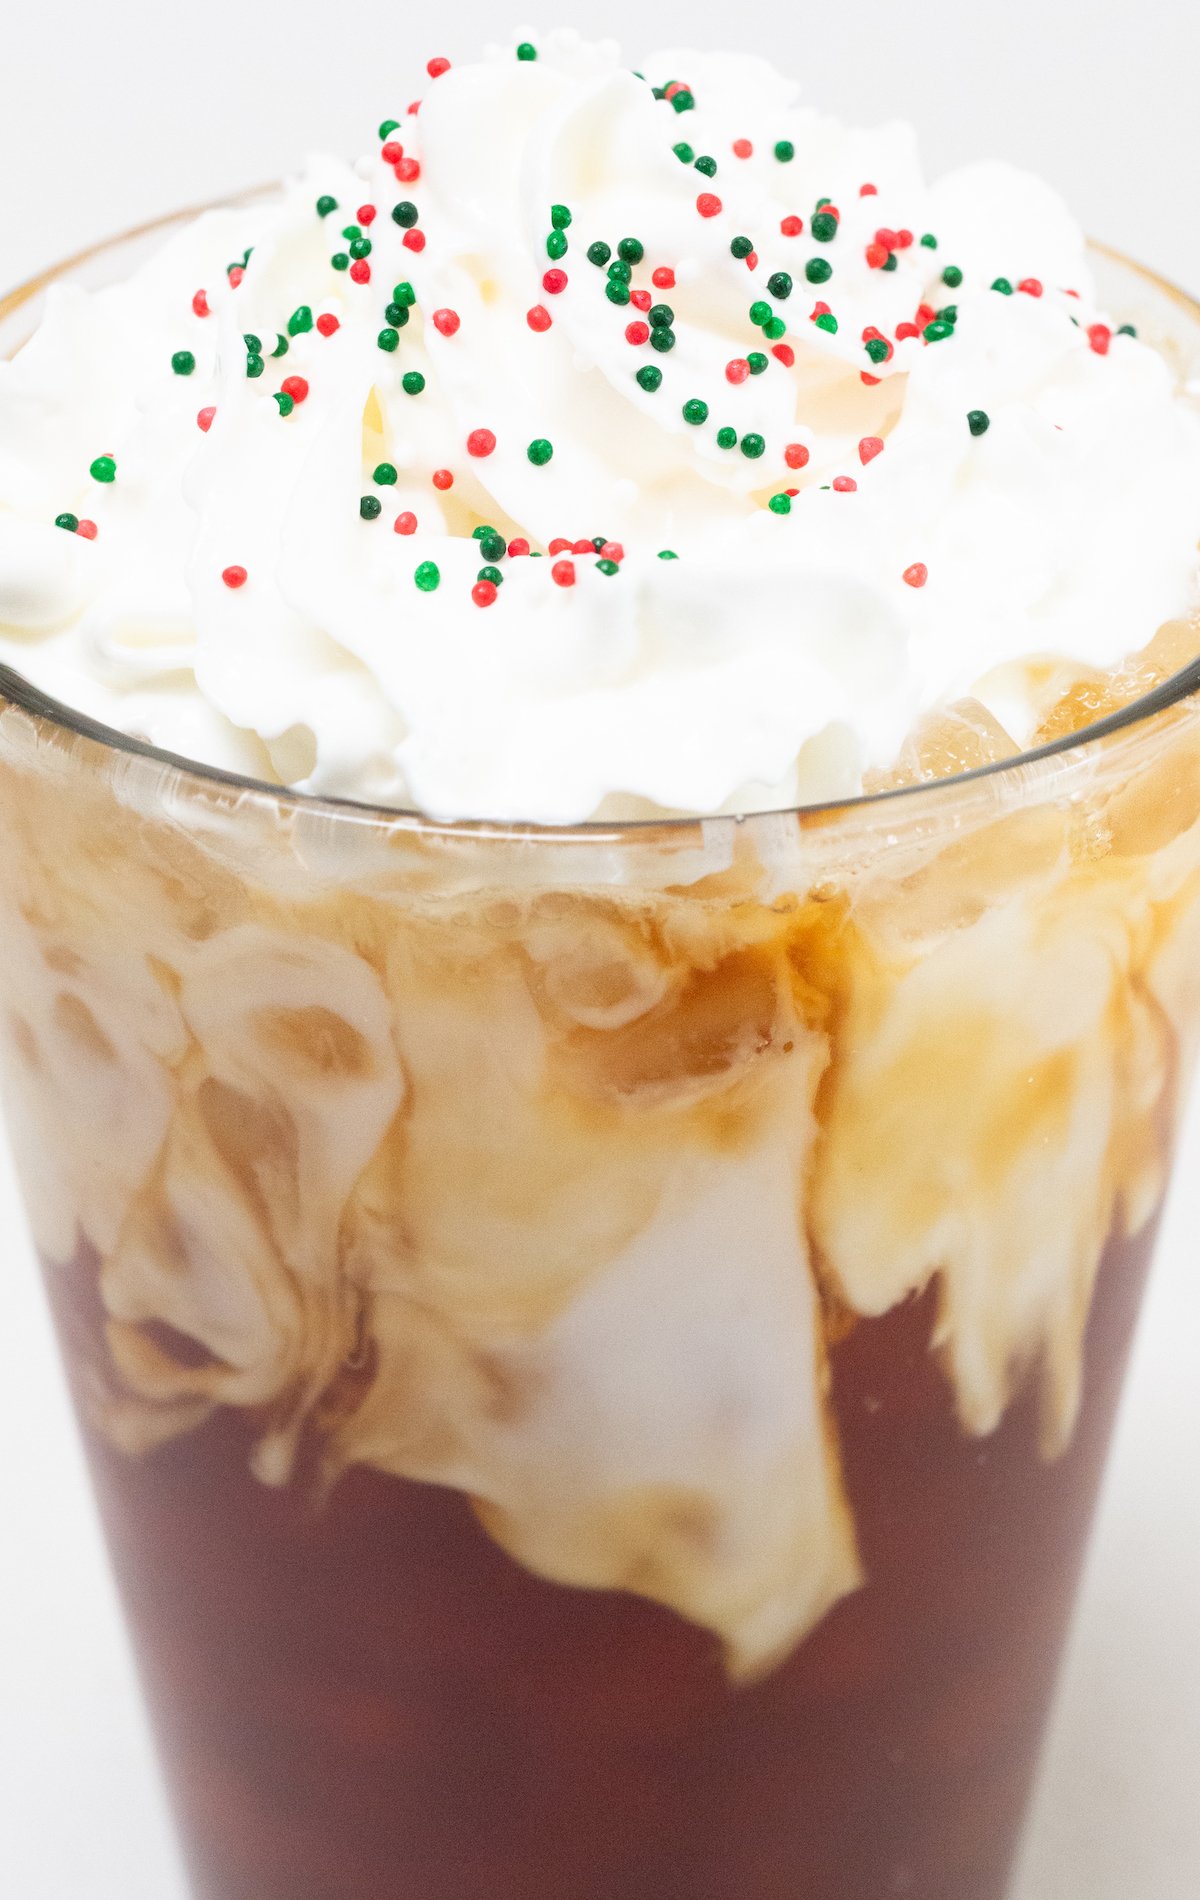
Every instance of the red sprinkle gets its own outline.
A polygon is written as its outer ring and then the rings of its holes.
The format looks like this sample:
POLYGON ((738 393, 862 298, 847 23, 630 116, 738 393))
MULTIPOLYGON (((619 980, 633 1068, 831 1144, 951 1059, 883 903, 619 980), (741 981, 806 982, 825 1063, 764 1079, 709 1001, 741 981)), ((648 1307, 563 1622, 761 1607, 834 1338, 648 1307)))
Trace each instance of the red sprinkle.
POLYGON ((906 228, 901 228, 897 234, 898 249, 910 249, 914 241, 914 235, 912 231, 906 228))
POLYGON ((725 366, 725 376, 727 381, 734 385, 739 385, 745 382, 751 374, 749 362, 743 358, 730 359, 725 366))
POLYGON ((655 287, 661 289, 669 289, 674 287, 676 282, 675 272, 671 267, 659 266, 652 272, 652 282, 655 287))
POLYGON ((194 295, 192 301, 192 310, 197 317, 205 317, 211 314, 205 289, 199 289, 194 295))
POLYGON ((211 405, 203 408, 197 414, 197 423, 202 432, 208 433, 216 413, 216 405, 211 405))
POLYGON ((410 511, 402 511, 396 518, 394 524, 394 532, 403 536, 408 536, 414 533, 418 525, 417 515, 410 511))
POLYGON ((299 375, 290 375, 283 380, 281 387, 282 392, 290 396, 297 405, 306 400, 309 393, 309 383, 305 378, 299 375))
POLYGON ((759 257, 757 251, 751 251, 746 255, 745 262, 748 269, 752 271, 757 268, 759 261, 759 257))
POLYGON ((75 532, 78 536, 90 540, 95 540, 98 532, 96 523, 90 519, 82 518, 78 522, 75 532))
POLYGON ((453 473, 449 469, 442 468, 434 471, 432 475, 432 483, 437 490, 445 491, 452 487, 454 479, 453 473))
POLYGON ((552 318, 549 311, 542 304, 537 304, 529 309, 527 313, 527 323, 531 330, 540 333, 547 331, 552 325, 552 318))
POLYGON ((1034 297, 1041 297, 1043 293, 1043 286, 1040 280, 1031 277, 1019 281, 1017 287, 1019 291, 1034 297))
POLYGON ((733 141, 732 148, 734 155, 742 159, 749 159, 753 153, 753 144, 748 138, 738 138, 733 141))
POLYGON ((237 589, 244 585, 247 579, 247 570, 239 565, 231 565, 224 569, 221 577, 225 585, 231 589, 237 589))
POLYGON ((427 72, 431 78, 437 78, 450 69, 451 63, 449 59, 439 56, 430 59, 427 63, 427 72))
POLYGON ((928 570, 926 564, 918 562, 909 566, 904 572, 902 577, 905 583, 914 588, 920 588, 924 586, 928 578, 928 570))
POLYGON ((877 195, 877 188, 875 184, 868 182, 864 182, 859 189, 859 197, 865 197, 877 195))
POLYGON ((865 254, 866 260, 869 266, 874 269, 881 269, 885 265, 890 254, 884 245, 874 241, 866 247, 865 254))
POLYGON ((628 323, 624 332, 627 342, 636 347, 644 344, 648 341, 650 333, 650 326, 644 321, 639 320, 628 323))
POLYGON ((494 433, 486 428, 478 428, 470 432, 467 441, 468 452, 475 458, 483 458, 491 455, 496 447, 496 438, 494 433))
POLYGON ((389 139, 382 145, 381 156, 385 162, 394 165, 400 161, 404 155, 403 145, 394 139, 389 139))
POLYGON ((600 550, 600 558, 619 563, 624 559, 625 555, 623 544, 617 542, 607 541, 600 550))
POLYGON ((653 300, 650 292, 644 289, 632 290, 630 300, 634 307, 642 311, 648 311, 651 307, 653 300))
POLYGON ((406 183, 415 182, 421 175, 420 162, 410 156, 406 156, 397 162, 395 169, 395 175, 399 182, 406 183))
POLYGON ((421 104, 420 100, 409 101, 407 109, 407 116, 414 117, 419 114, 421 104))
POLYGON ((232 268, 228 273, 228 280, 230 287, 236 289, 243 280, 245 273, 244 266, 238 265, 232 268))
POLYGON ((496 600, 498 591, 494 582, 485 579, 477 581, 472 589, 472 598, 476 605, 482 608, 490 606, 496 600))
POLYGON ((576 572, 573 562, 569 560, 559 560, 554 563, 551 570, 552 579, 559 587, 568 587, 575 584, 576 572))
POLYGON ((721 199, 713 193, 703 192, 696 198, 696 208, 699 214, 706 219, 710 219, 719 215, 723 208, 721 199))
POLYGON ((530 543, 525 537, 514 537, 508 544, 508 555, 512 557, 527 556, 530 552, 530 543))
POLYGON ((798 443, 790 443, 785 447, 784 456, 785 462, 789 468, 796 470, 805 467, 810 459, 810 451, 805 445, 798 443))
MULTIPOLYGON (((411 251, 419 253, 426 248, 426 237, 424 231, 417 226, 406 230, 402 239, 403 245, 411 251)), ((350 272, 353 274, 353 265, 350 272)))
POLYGON ((812 312, 810 314, 810 320, 815 321, 817 317, 831 314, 830 306, 822 300, 817 300, 814 304, 812 312))
POLYGON ((833 478, 832 489, 837 492, 854 492, 858 489, 855 479, 844 475, 833 478))
POLYGON ((865 466, 882 452, 884 448, 884 442, 881 438, 874 436, 868 436, 861 439, 858 445, 858 451, 861 463, 865 466))
POLYGON ((664 90, 664 95, 667 100, 673 99, 675 95, 681 91, 690 90, 686 82, 677 80, 669 83, 664 90))
POLYGON ((895 334, 897 341, 920 336, 921 330, 915 322, 901 322, 897 327, 895 334))
POLYGON ((915 315, 915 322, 919 330, 923 330, 927 325, 936 319, 936 309, 924 302, 919 305, 915 315))
POLYGON ((432 320, 435 329, 442 335, 448 337, 454 335, 460 328, 461 319, 456 311, 451 308, 445 307, 433 311, 432 320))
POLYGON ((772 354, 787 368, 793 367, 795 362, 795 352, 792 346, 786 343, 778 343, 772 347, 772 354))
POLYGON ((542 279, 543 287, 548 294, 556 295, 562 293, 566 288, 569 280, 567 274, 564 270, 555 267, 547 270, 542 279))
POLYGON ((1112 333, 1108 326, 1102 323, 1096 323, 1088 327, 1087 333, 1090 346, 1093 351, 1102 356, 1107 354, 1111 343, 1112 333))
POLYGON ((572 552, 576 554, 585 555, 589 555, 595 552, 593 542, 587 538, 581 538, 572 545, 572 552))
POLYGON ((569 539, 562 537, 556 537, 549 542, 548 551, 552 556, 570 551, 572 545, 569 539))
POLYGON ((357 222, 368 227, 374 220, 377 214, 375 205, 367 203, 358 207, 356 214, 357 222))
POLYGON ((899 246, 898 234, 893 230, 887 227, 879 227, 875 235, 875 242, 890 252, 896 250, 899 246))
POLYGON ((335 333, 340 327, 340 319, 332 313, 323 313, 317 317, 315 326, 318 332, 324 337, 328 337, 335 333))
POLYGON ((865 386, 872 387, 878 386, 881 380, 880 378, 866 371, 860 371, 860 380, 865 386))
POLYGON ((791 214, 786 216, 781 220, 780 229, 782 235, 792 237, 800 235, 803 229, 803 220, 799 215, 791 214))
MULTIPOLYGON (((349 270, 349 275, 352 281, 361 284, 370 282, 371 272, 369 261, 365 259, 358 259, 351 263, 349 270)), ((406 235, 414 235, 414 233, 407 233, 406 235)))

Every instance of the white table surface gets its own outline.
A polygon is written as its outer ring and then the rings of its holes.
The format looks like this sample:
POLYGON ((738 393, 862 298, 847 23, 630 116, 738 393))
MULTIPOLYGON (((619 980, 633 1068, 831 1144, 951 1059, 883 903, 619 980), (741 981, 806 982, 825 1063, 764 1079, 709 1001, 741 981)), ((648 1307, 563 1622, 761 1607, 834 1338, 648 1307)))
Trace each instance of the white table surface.
MULTIPOLYGON (((278 173, 314 144, 360 150, 371 125, 411 92, 419 53, 463 55, 509 23, 483 0, 457 0, 453 11, 410 2, 389 23, 359 0, 292 0, 286 9, 219 0, 175 17, 134 0, 61 0, 53 7, 12 7, 5 20, 0 68, 0 282, 7 284, 92 238, 198 197, 278 173)), ((1200 1227, 1200 1113, 1194 1113, 1129 1387, 1015 1900, 1196 1900, 1200 1892, 1200 1227)), ((0 1892, 3 1900, 182 1900, 183 1892, 122 1629, 2 1147, 0 1151, 0 1892)), ((884 0, 813 12, 784 0, 764 0, 753 16, 758 46, 804 77, 809 98, 869 124, 897 111, 918 121, 933 168, 993 153, 1030 163, 1065 189, 1089 227, 1192 285, 1200 282, 1200 226, 1184 187, 1196 181, 1195 76, 1200 67, 1200 11, 1191 0, 1161 0, 1138 10, 1119 0, 1019 0, 985 12, 951 0, 927 0, 918 20, 884 0)), ((651 37, 660 44, 723 36, 725 23, 687 0, 659 0, 651 37)), ((630 53, 646 50, 643 7, 617 0, 600 14, 559 4, 549 13, 623 36, 630 53)))

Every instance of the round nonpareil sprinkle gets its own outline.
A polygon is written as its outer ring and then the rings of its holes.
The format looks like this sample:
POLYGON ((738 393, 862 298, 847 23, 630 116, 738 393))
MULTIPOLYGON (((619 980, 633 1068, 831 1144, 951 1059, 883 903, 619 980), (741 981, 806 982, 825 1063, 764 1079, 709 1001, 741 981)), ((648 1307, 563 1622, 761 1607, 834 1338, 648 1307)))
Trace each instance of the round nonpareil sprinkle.
POLYGON ((236 590, 244 585, 248 577, 246 568, 236 564, 225 567, 222 572, 221 578, 227 588, 236 590))
POLYGON ((987 412, 979 409, 975 409, 968 412, 967 421, 970 434, 974 437, 979 437, 986 433, 990 426, 990 418, 987 412))
POLYGON ((902 578, 907 585, 915 589, 924 587, 928 578, 928 569, 925 563, 915 562, 905 569, 902 578))
POLYGON ((190 350, 183 349, 173 353, 171 359, 171 369, 178 376, 185 377, 189 376, 194 372, 196 365, 196 358, 190 350))
POLYGON ((416 586, 420 591, 428 593, 435 591, 440 583, 440 571, 436 563, 432 561, 423 561, 415 569, 413 578, 416 586))
POLYGON ((536 438, 529 443, 527 450, 527 458, 534 466, 543 467, 553 458, 553 444, 547 438, 536 438))

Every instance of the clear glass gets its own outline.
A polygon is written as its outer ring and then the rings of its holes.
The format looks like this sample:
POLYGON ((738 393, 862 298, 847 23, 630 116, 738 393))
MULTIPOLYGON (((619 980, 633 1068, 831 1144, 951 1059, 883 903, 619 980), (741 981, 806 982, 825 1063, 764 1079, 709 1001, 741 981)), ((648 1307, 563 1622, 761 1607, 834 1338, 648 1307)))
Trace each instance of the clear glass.
MULTIPOLYGON (((1060 739, 1019 761, 824 810, 569 831, 441 824, 222 779, 102 732, 5 675, 0 703, 0 1057, 19 1169, 199 1900, 886 1900, 1000 1900, 1026 1802, 1200 1027, 1200 711, 1194 666, 1123 710, 1092 688, 1063 702, 1060 739)), ((1114 266, 1115 303, 1195 352, 1200 311, 1128 267, 1114 266)), ((84 271, 126 269, 130 242, 84 261, 84 271)), ((11 344, 35 298, 0 308, 11 344)))

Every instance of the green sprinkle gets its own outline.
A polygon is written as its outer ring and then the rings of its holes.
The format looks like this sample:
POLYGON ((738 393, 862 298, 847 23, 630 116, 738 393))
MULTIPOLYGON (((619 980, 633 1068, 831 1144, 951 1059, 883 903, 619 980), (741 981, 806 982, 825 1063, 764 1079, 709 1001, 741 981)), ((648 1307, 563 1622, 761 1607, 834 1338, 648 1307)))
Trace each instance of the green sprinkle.
POLYGON ((487 561, 496 561, 506 554, 507 544, 505 537, 489 525, 477 536, 481 552, 487 561))
POLYGON ((769 366, 769 358, 761 352, 756 351, 748 353, 747 360, 752 375, 762 374, 769 366))
POLYGON ((313 327, 313 315, 310 307, 302 305, 295 309, 289 318, 286 326, 289 336, 293 336, 310 331, 313 327))
POLYGON ((602 558, 596 562, 597 571, 610 577, 619 573, 619 564, 607 558, 602 558))
POLYGON ((729 426, 723 426, 717 431, 716 438, 717 445, 724 450, 733 449, 737 444, 737 433, 735 429, 729 426))
POLYGON ((936 250, 938 247, 938 241, 936 236, 932 233, 925 233, 919 240, 921 246, 931 250, 936 250))
POLYGON ((73 533, 78 527, 78 517, 71 512, 65 512, 58 515, 55 519, 55 526, 73 533))
POLYGON ((758 433, 748 433, 741 439, 741 451, 748 459, 759 459, 765 451, 765 439, 758 433))
POLYGON ((785 493, 778 493, 770 498, 768 505, 770 510, 776 514, 782 516, 790 514, 792 505, 790 497, 785 493))
POLYGON ((274 394, 273 399, 278 406, 280 415, 286 417, 291 414, 295 406, 294 398, 290 394, 281 391, 274 394))
POLYGON ((413 307, 416 302, 415 292, 411 283, 405 280, 397 283, 393 286, 392 299, 396 304, 406 307, 413 307))
POLYGON ((414 573, 414 582, 419 590, 428 593, 435 591, 438 587, 440 582, 440 572, 438 566, 433 561, 424 561, 417 566, 414 573))
POLYGON ((565 255, 568 249, 568 240, 563 231, 559 229, 554 229, 547 236, 545 246, 547 255, 553 260, 559 260, 565 255))
POLYGON ((675 144, 672 149, 677 158, 684 164, 691 165, 695 158, 694 148, 686 142, 682 141, 675 144))
POLYGON ((411 228, 417 224, 419 216, 418 207, 410 201, 400 201, 393 208, 391 214, 393 221, 403 228, 411 228))
POLYGON ((398 480, 398 472, 396 466, 388 462, 381 462, 373 471, 372 479, 377 485, 391 486, 396 484, 398 480))
POLYGON ((822 243, 830 243, 836 238, 838 231, 838 219, 825 212, 818 210, 810 220, 810 231, 816 241, 822 243))
POLYGON ((385 327, 378 332, 377 341, 378 348, 389 353, 394 352, 398 347, 400 339, 398 328, 390 327, 385 327))
POLYGON ((661 303, 651 307, 648 313, 648 322, 652 328, 671 325, 674 320, 674 312, 672 307, 665 303, 661 303))
POLYGON ((652 348, 662 353, 670 352, 675 346, 676 338, 673 329, 666 325, 652 328, 649 340, 652 348))
POLYGON ((344 271, 348 269, 350 261, 348 254, 345 252, 336 252, 331 257, 330 261, 333 268, 339 271, 344 271))
POLYGON ((619 306, 627 305, 630 301, 631 294, 628 285, 617 279, 610 279, 606 285, 606 294, 610 302, 619 306))
POLYGON ((612 255, 611 247, 601 239, 589 245, 586 253, 588 260, 601 269, 607 265, 612 255))
POLYGON ((179 376, 189 376, 194 372, 196 361, 194 354, 188 350, 178 350, 171 356, 171 366, 174 373, 179 376))
POLYGON ((264 358, 260 355, 251 353, 247 358, 246 365, 246 378, 255 379, 264 373, 265 365, 264 358))
POLYGON ((243 333, 243 341, 248 354, 261 354, 263 347, 261 339, 253 333, 243 333))
POLYGON ((684 88, 674 94, 670 103, 677 114, 694 108, 695 104, 694 96, 688 89, 684 88))
POLYGON ((661 560, 677 560, 679 557, 675 551, 669 549, 659 550, 658 557, 661 560))
POLYGON ((360 499, 360 517, 365 520, 376 520, 382 512, 382 504, 378 498, 368 494, 360 499))
POLYGON ((762 326, 764 335, 768 340, 777 341, 787 334, 787 323, 780 317, 774 316, 762 326))
POLYGON ((763 327, 774 316, 771 306, 764 301, 759 300, 754 302, 749 309, 749 320, 758 327, 763 327))
POLYGON ((479 524, 472 532, 472 538, 481 543, 485 536, 497 532, 491 524, 479 524))
POLYGON ((815 320, 815 326, 829 334, 836 334, 838 330, 838 320, 832 313, 826 312, 817 316, 815 320))
POLYGON ((819 198, 816 202, 815 211, 819 212, 825 207, 832 203, 832 199, 826 196, 819 198))
POLYGON ((889 356, 889 345, 885 338, 870 338, 865 345, 865 350, 873 364, 880 364, 887 361, 889 356))
POLYGON ((592 538, 592 545, 597 553, 601 553, 607 541, 608 537, 602 534, 592 538))
POLYGON ((401 385, 405 393, 414 396, 422 393, 426 385, 426 379, 421 371, 411 370, 402 375, 401 385))
POLYGON ((1007 278, 999 277, 993 281, 990 287, 992 290, 1004 295, 1013 295, 1013 284, 1007 278))
POLYGON ((648 393, 654 393, 660 388, 663 378, 663 374, 660 368, 652 364, 647 364, 638 369, 636 373, 636 380, 641 388, 648 393))
POLYGON ((396 329, 403 328, 409 322, 410 314, 408 307, 391 301, 385 308, 385 316, 388 323, 396 329))
POLYGON ((550 461, 554 453, 552 443, 546 438, 536 438, 529 443, 527 450, 528 460, 535 466, 544 466, 550 461))
POLYGON ((359 260, 369 256, 373 247, 371 240, 365 237, 361 237, 350 241, 349 252, 352 259, 359 260))
POLYGON ((92 461, 89 471, 92 479, 102 484, 111 484, 115 479, 117 466, 114 458, 107 455, 101 455, 92 461))
POLYGON ((707 419, 709 412, 707 403, 701 399, 695 398, 685 402, 682 407, 682 416, 685 421, 694 426, 702 425, 707 419))
POLYGON ((754 249, 753 241, 747 236, 743 235, 736 235, 730 241, 730 251, 734 258, 741 260, 749 256, 754 249))
POLYGON ((795 157, 795 146, 790 140, 778 140, 774 147, 774 157, 781 162, 789 162, 795 157))
POLYGON ((497 587, 503 584, 504 576, 498 567, 488 563, 478 571, 477 580, 490 582, 497 587))
POLYGON ((342 229, 342 237, 348 240, 361 238, 363 234, 361 226, 356 223, 351 223, 342 229))
POLYGON ((551 206, 550 217, 553 228, 557 230, 565 230, 572 224, 572 214, 569 208, 563 204, 556 203, 551 206))
MULTIPOLYGON (((381 141, 386 140, 393 131, 399 128, 401 122, 394 119, 386 119, 379 125, 378 136, 381 141)), ((330 208, 336 208, 336 201, 330 201, 330 208)))
POLYGON ((607 274, 610 279, 629 284, 632 276, 632 268, 628 262, 619 258, 611 262, 608 267, 607 274))
POLYGON ((289 345, 287 337, 280 333, 276 333, 276 344, 270 353, 273 358, 278 358, 288 353, 289 345))
POLYGON ((953 336, 955 327, 951 324, 940 320, 936 320, 926 325, 922 333, 924 339, 928 344, 953 336))
POLYGON ((811 284, 823 284, 829 281, 833 274, 833 267, 824 257, 813 257, 806 262, 805 271, 806 279, 811 284))
POLYGON ((884 272, 894 272, 898 267, 898 255, 894 252, 890 252, 881 268, 884 272))
POLYGON ((716 176, 718 169, 716 159, 709 155, 703 154, 694 159, 694 168, 709 178, 716 176))
POLYGON ((985 434, 990 426, 990 418, 987 412, 978 409, 968 412, 967 417, 968 426, 970 433, 973 437, 979 437, 985 434))
POLYGON ((958 316, 958 305, 950 304, 937 311, 936 315, 939 321, 944 321, 952 325, 956 324, 958 316))
POLYGON ((620 240, 618 246, 618 256, 631 266, 641 262, 644 256, 644 244, 635 237, 627 237, 620 240))
POLYGON ((1116 334, 1136 338, 1138 334, 1136 326, 1127 323, 1117 327, 1116 334))
MULTIPOLYGON (((324 218, 337 209, 337 199, 327 194, 323 194, 316 200, 316 211, 319 217, 324 218)), ((389 129, 393 129, 396 122, 385 122, 389 129)), ((382 133, 381 137, 386 137, 387 133, 382 133)))
POLYGON ((516 48, 516 58, 522 62, 535 62, 538 56, 536 47, 530 42, 520 42, 516 48))
POLYGON ((963 271, 955 265, 947 265, 942 272, 942 282, 951 289, 956 289, 963 283, 963 271))
POLYGON ((783 270, 772 274, 768 279, 767 287, 772 296, 779 300, 785 300, 791 295, 793 287, 793 279, 791 275, 783 270))

